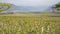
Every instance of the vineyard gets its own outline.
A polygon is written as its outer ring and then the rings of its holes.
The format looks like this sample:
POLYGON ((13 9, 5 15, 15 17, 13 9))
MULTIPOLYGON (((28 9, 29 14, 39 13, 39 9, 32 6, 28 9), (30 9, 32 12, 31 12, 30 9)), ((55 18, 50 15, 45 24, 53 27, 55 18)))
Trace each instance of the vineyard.
POLYGON ((26 15, 19 16, 21 15, 17 16, 15 16, 11 15, 13 16, 9 15, 11 16, 5 15, 7 16, 3 15, 0 15, 0 34, 60 34, 60 14, 50 14, 52 15, 48 14, 50 15, 46 14, 43 14, 39 15, 41 14, 34 15, 28 14, 25 16, 26 15))

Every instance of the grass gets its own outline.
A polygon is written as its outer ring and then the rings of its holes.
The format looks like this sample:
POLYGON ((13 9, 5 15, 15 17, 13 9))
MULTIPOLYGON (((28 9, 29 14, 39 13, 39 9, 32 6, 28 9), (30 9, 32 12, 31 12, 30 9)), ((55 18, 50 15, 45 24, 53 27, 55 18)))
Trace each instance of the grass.
POLYGON ((17 15, 12 15, 10 14, 10 15, 0 15, 0 34, 60 34, 60 17, 58 17, 58 16, 60 16, 60 14, 19 14, 19 15, 18 14, 17 15), (55 16, 55 17, 52 17, 52 16, 55 16), (18 16, 17 16, 18 15, 18 16), (57 16, 57 17, 56 17, 57 16))

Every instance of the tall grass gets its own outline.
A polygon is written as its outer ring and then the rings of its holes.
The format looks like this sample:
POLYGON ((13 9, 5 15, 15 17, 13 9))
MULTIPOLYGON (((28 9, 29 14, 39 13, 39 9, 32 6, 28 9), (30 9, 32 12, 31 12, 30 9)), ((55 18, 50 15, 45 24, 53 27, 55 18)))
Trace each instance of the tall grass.
MULTIPOLYGON (((0 16, 0 34, 60 34, 60 17, 49 17, 45 15, 35 16, 30 16, 26 15, 28 16, 0 16)), ((50 14, 50 16, 51 16, 51 15, 50 14)))

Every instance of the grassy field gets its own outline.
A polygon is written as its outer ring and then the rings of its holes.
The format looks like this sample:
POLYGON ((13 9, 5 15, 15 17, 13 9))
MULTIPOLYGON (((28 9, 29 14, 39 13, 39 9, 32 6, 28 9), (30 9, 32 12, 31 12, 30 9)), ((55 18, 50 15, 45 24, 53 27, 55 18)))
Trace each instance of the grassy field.
POLYGON ((60 14, 9 14, 7 15, 0 15, 0 34, 60 34, 60 14))

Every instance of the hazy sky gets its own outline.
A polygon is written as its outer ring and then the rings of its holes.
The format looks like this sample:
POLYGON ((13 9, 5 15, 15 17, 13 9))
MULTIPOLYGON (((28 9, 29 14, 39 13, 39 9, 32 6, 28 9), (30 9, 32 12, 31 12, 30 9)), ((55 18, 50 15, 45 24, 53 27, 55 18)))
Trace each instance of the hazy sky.
POLYGON ((55 4, 59 2, 60 2, 60 0, 0 0, 0 2, 12 3, 13 4, 20 6, 47 6, 55 4))

